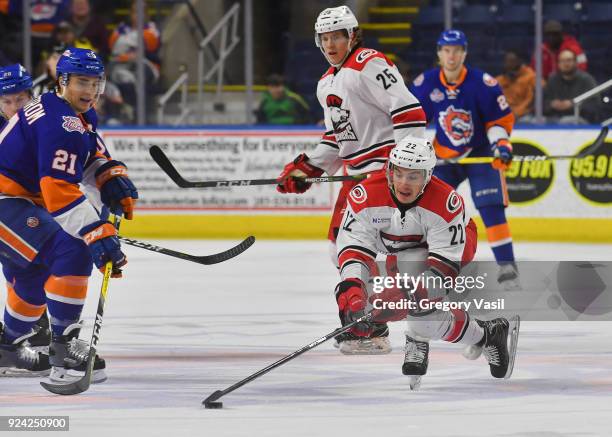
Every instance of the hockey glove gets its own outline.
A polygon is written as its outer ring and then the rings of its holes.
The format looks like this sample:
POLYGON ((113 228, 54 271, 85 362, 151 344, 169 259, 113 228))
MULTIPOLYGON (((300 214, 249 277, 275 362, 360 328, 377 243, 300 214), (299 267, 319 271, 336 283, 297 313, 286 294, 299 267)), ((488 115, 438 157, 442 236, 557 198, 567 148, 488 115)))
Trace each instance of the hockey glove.
POLYGON ((301 154, 292 162, 286 165, 278 179, 279 183, 276 190, 282 193, 303 193, 309 189, 312 184, 311 183, 307 183, 295 178, 298 177, 320 177, 325 171, 308 163, 308 158, 306 154, 301 154))
POLYGON ((122 277, 121 267, 127 264, 127 259, 121 250, 115 227, 108 222, 98 221, 82 228, 79 233, 89 248, 95 265, 102 272, 104 273, 105 265, 108 261, 112 261, 113 265, 113 271, 110 277, 117 278, 122 277))
POLYGON ((133 217, 133 212, 136 201, 138 198, 138 191, 128 176, 127 167, 121 161, 110 160, 97 169, 95 174, 97 187, 100 190, 102 202, 109 207, 112 213, 116 215, 123 214, 126 219, 131 220, 133 217))
POLYGON ((409 303, 412 299, 413 295, 401 288, 395 287, 391 288, 385 288, 382 292, 374 294, 368 299, 374 308, 372 318, 376 323, 383 323, 404 320, 408 315, 410 311, 409 303))
POLYGON ((511 142, 507 139, 501 139, 494 143, 492 148, 495 160, 491 164, 495 169, 504 171, 509 169, 513 158, 512 147, 511 142))
MULTIPOLYGON (((364 283, 359 279, 355 278, 351 278, 341 282, 336 286, 335 293, 339 311, 340 320, 343 326, 365 315, 365 311, 367 303, 367 294, 364 283)), ((363 322, 358 324, 348 331, 357 336, 366 337, 372 333, 373 328, 371 324, 363 322)))

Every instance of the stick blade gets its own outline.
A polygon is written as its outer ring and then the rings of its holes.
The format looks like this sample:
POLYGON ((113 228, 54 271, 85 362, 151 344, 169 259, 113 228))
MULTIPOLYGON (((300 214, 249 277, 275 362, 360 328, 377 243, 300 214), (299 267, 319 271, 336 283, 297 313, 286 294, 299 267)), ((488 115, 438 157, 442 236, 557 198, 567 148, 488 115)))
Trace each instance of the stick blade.
POLYGON ((255 236, 249 236, 243 241, 237 245, 223 252, 217 254, 205 256, 196 257, 197 261, 196 262, 207 265, 219 263, 226 261, 237 256, 245 251, 254 244, 255 240, 255 236))
POLYGON ((205 408, 210 409, 215 409, 222 408, 222 402, 218 401, 216 401, 224 395, 224 394, 221 390, 217 390, 214 392, 205 399, 202 402, 205 408))
POLYGON ((90 385, 89 378, 86 374, 86 376, 74 382, 61 384, 59 383, 57 384, 44 382, 40 382, 41 386, 48 391, 55 394, 64 395, 73 395, 81 393, 88 390, 90 385))
POLYGON ((189 188, 194 186, 183 178, 176 169, 165 154, 159 147, 154 145, 150 147, 149 152, 152 158, 158 165, 175 183, 177 185, 182 188, 189 188))

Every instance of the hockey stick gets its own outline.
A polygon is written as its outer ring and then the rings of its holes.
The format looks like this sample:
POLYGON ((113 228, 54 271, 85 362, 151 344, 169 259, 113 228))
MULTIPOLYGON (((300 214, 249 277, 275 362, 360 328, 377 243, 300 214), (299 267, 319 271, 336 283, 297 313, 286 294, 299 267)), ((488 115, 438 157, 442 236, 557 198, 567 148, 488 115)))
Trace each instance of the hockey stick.
MULTIPOLYGON (((523 156, 517 155, 513 155, 513 160, 518 162, 527 161, 563 160, 570 159, 579 159, 594 153, 604 143, 607 136, 609 127, 605 124, 602 128, 599 134, 593 143, 578 154, 572 155, 527 155, 523 156)), ((484 164, 493 162, 495 158, 493 157, 466 157, 458 160, 448 159, 438 159, 437 165, 458 164, 484 164)))
POLYGON ((196 256, 181 252, 176 251, 158 246, 149 243, 123 237, 119 236, 120 241, 129 245, 137 247, 170 256, 190 261, 201 264, 208 265, 224 262, 240 254, 248 249, 255 241, 255 236, 250 236, 237 245, 225 251, 210 255, 200 256, 196 256))
MULTIPOLYGON (((113 271, 113 265, 112 261, 108 261, 105 266, 104 273, 92 335, 89 353, 86 364, 86 369, 85 373, 79 380, 68 383, 52 383, 40 382, 41 386, 50 392, 63 395, 72 395, 81 393, 89 389, 91 382, 99 338, 102 324, 105 302, 110 278, 113 271)), ((118 232, 121 220, 121 216, 113 216, 112 222, 118 232)))
MULTIPOLYGON (((150 154, 153 159, 166 174, 181 188, 210 188, 219 187, 242 186, 269 185, 277 185, 281 181, 278 179, 254 179, 232 180, 204 181, 190 181, 183 178, 163 151, 157 146, 152 146, 149 150, 150 154)), ((358 181, 367 178, 367 175, 354 175, 352 176, 345 175, 341 176, 330 176, 316 177, 294 178, 306 183, 317 183, 347 181, 358 181)))
POLYGON ((316 347, 334 337, 342 333, 347 331, 359 323, 372 321, 373 313, 372 311, 346 325, 335 330, 323 336, 303 347, 258 371, 225 389, 216 391, 203 400, 202 404, 208 409, 218 409, 224 406, 218 399, 265 374, 274 369, 292 360, 298 356, 316 347))

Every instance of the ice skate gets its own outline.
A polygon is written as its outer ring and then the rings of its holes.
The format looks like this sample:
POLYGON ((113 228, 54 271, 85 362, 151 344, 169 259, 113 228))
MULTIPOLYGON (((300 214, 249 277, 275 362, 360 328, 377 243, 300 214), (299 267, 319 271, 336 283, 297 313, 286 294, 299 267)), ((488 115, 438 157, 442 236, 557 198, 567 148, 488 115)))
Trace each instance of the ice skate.
POLYGON ((482 346, 479 346, 475 344, 473 345, 469 345, 464 348, 462 352, 462 354, 466 359, 471 360, 475 360, 479 358, 482 354, 482 346))
POLYGON ((520 324, 520 319, 518 315, 508 320, 503 318, 499 318, 489 321, 485 321, 477 320, 477 323, 483 328, 485 332, 483 352, 489 364, 492 377, 509 379, 513 370, 518 340, 520 324))
POLYGON ((519 276, 517 266, 513 263, 500 265, 498 273, 497 281, 501 286, 504 291, 518 291, 523 290, 519 280, 519 276))
POLYGON ((45 312, 34 326, 33 329, 34 334, 27 339, 28 343, 32 349, 48 354, 49 347, 51 340, 51 332, 49 326, 49 321, 47 313, 45 312))
POLYGON ((3 334, 4 326, 0 322, 0 376, 7 377, 36 377, 49 375, 50 370, 49 355, 34 350, 28 345, 27 341, 34 333, 32 332, 20 337, 9 343, 5 343, 3 334))
POLYGON ((334 346, 340 350, 340 352, 346 355, 376 355, 389 354, 392 350, 388 336, 389 332, 386 324, 375 324, 375 329, 370 337, 360 337, 350 333, 343 333, 336 337, 334 346))
POLYGON ((402 367, 402 373, 410 378, 409 385, 411 390, 416 390, 420 388, 422 376, 426 375, 428 364, 429 343, 426 341, 420 341, 415 339, 408 335, 406 335, 405 358, 402 367))
MULTIPOLYGON (((87 358, 89 353, 89 345, 84 341, 77 338, 82 327, 81 322, 67 326, 61 336, 53 336, 49 350, 49 360, 52 367, 49 378, 51 382, 63 382, 68 383, 79 379, 85 374, 87 358)), ((104 382, 107 378, 105 371, 105 363, 104 359, 96 355, 92 377, 92 383, 99 383, 104 382)))

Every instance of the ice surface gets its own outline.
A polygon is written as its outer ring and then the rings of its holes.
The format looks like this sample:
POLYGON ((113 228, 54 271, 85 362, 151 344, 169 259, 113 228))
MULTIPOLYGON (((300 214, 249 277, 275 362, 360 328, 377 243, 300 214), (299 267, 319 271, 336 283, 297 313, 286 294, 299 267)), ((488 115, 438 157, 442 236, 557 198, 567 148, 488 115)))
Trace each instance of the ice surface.
MULTIPOLYGON (((223 410, 204 410, 200 401, 217 389, 223 389, 337 327, 337 311, 332 292, 337 279, 325 242, 282 242, 258 241, 251 249, 231 261, 219 265, 202 266, 127 246, 129 262, 124 279, 111 282, 99 349, 107 361, 109 380, 81 395, 66 397, 46 393, 35 379, 0 378, 0 415, 70 415, 71 434, 83 436, 310 436, 380 435, 389 436, 602 436, 611 434, 612 384, 612 322, 523 322, 514 376, 508 381, 492 379, 484 359, 469 362, 460 355, 460 346, 432 342, 429 371, 419 392, 411 392, 401 371, 404 323, 393 323, 390 335, 395 352, 386 356, 343 356, 328 342, 221 399, 224 403, 223 410)), ((556 244, 516 244, 518 259, 611 260, 612 246, 556 244)), ((229 248, 235 241, 174 241, 151 242, 195 254, 208 254, 229 248)), ((95 310, 101 275, 96 274, 90 285, 89 297, 84 313, 90 327, 95 310)), ((485 242, 479 246, 478 259, 492 259, 485 242)), ((80 335, 89 339, 90 329, 80 335)))

